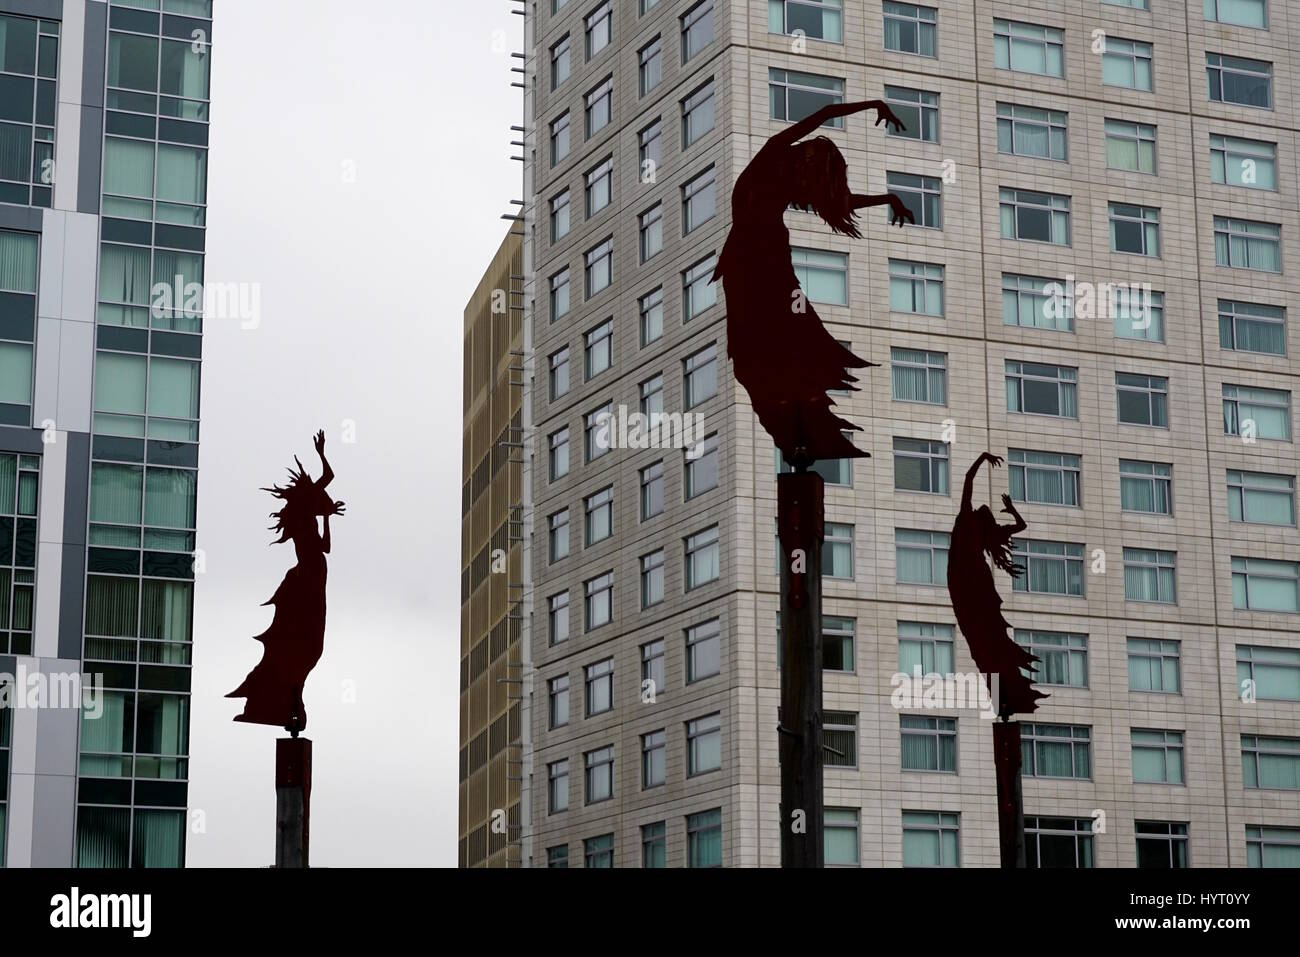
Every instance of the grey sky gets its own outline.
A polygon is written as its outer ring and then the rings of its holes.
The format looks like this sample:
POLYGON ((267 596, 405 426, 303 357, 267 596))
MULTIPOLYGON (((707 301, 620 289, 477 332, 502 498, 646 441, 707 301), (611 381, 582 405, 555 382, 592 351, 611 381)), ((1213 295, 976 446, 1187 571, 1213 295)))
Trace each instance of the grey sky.
POLYGON ((291 545, 269 547, 268 514, 276 503, 257 487, 281 481, 294 453, 317 475, 311 435, 323 427, 347 515, 334 521, 325 655, 305 688, 314 758, 312 861, 314 866, 456 864, 462 326, 464 304, 507 229, 499 217, 520 194, 520 165, 509 160, 510 125, 521 122, 521 92, 511 87, 509 51, 520 48, 523 23, 506 2, 459 4, 410 0, 365 4, 336 0, 221 0, 215 5, 207 281, 261 284, 261 326, 242 330, 237 321, 210 321, 206 326, 198 526, 207 568, 197 585, 190 802, 207 829, 189 836, 189 866, 270 865, 274 838, 274 730, 231 722, 243 702, 223 698, 258 660, 262 646, 251 639, 271 621, 267 600, 294 559, 291 545), (356 443, 343 442, 343 422, 355 422, 356 443))

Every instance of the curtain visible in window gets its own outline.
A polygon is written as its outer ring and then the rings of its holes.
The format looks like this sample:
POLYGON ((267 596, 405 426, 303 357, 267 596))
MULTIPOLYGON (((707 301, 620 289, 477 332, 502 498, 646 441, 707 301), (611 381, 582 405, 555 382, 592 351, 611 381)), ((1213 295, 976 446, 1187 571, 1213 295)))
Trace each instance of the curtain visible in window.
POLYGON ((154 195, 154 149, 152 143, 110 137, 105 139, 104 172, 104 193, 150 198, 154 195))
POLYGON ((200 365, 190 361, 155 357, 150 360, 149 375, 149 415, 172 418, 189 419, 198 419, 199 385, 200 365))
POLYGON ((939 580, 931 558, 931 553, 928 549, 900 548, 896 548, 897 556, 897 577, 900 582, 923 583, 930 584, 939 580))
POLYGON ((206 45, 200 46, 200 52, 195 52, 195 43, 164 40, 162 51, 160 93, 194 99, 209 99, 209 59, 206 45))
POLYGON ((1074 777, 1071 745, 1067 743, 1039 742, 1026 742, 1026 747, 1036 747, 1036 765, 1027 761, 1025 767, 1035 767, 1037 776, 1064 777, 1074 777))
POLYGON ((101 299, 108 302, 148 305, 151 290, 150 273, 150 250, 145 248, 104 244, 101 251, 100 264, 100 283, 99 294, 101 299))
POLYGON ((6 123, 0 123, 0 179, 29 182, 32 156, 32 130, 29 126, 6 123))
POLYGON ((1159 590, 1157 569, 1148 567, 1125 567, 1124 572, 1125 594, 1126 599, 1144 601, 1157 601, 1159 597, 1159 590))
POLYGON ((691 835, 690 847, 691 853, 690 867, 709 867, 718 866, 722 859, 722 836, 720 827, 711 827, 705 830, 698 831, 691 835))
POLYGON ((191 638, 193 587, 191 583, 184 582, 144 581, 141 605, 140 638, 173 642, 189 642, 191 638))
POLYGON ((1238 404, 1238 413, 1241 421, 1249 419, 1254 421, 1257 436, 1267 438, 1287 438, 1290 434, 1290 411, 1284 407, 1256 405, 1242 399, 1238 404))
POLYGON ((24 406, 30 405, 32 397, 33 351, 31 345, 23 343, 0 342, 0 402, 24 406))
POLYGON ((0 230, 0 291, 34 294, 36 290, 37 278, 37 237, 31 234, 0 230))
POLYGON ((1060 416, 1070 418, 1077 418, 1077 389, 1075 385, 1062 383, 1059 390, 1060 400, 1060 416))
POLYGON ((133 867, 156 868, 181 868, 184 817, 182 811, 137 810, 135 814, 134 843, 131 862, 133 867))
POLYGON ((110 777, 122 777, 124 761, 118 756, 129 752, 128 733, 134 702, 132 693, 117 691, 100 691, 102 712, 98 718, 93 719, 83 714, 81 725, 81 748, 80 771, 83 776, 110 777))
POLYGON ((939 767, 939 751, 937 737, 932 734, 920 734, 908 733, 902 735, 901 740, 902 768, 907 769, 935 769, 939 767))
POLYGON ((1030 468, 1026 468, 1025 472, 1027 483, 1027 501, 1057 504, 1062 504, 1064 500, 1063 477, 1061 472, 1030 468))
POLYGON ((1132 773, 1135 782, 1154 782, 1163 783, 1168 780, 1165 761, 1165 749, 1134 747, 1132 751, 1132 773))
POLYGON ((142 468, 138 466, 116 465, 95 463, 91 475, 90 520, 96 522, 136 525, 140 523, 142 495, 142 468))
POLYGON ((191 471, 149 468, 146 479, 145 514, 145 525, 152 527, 194 529, 195 515, 196 473, 191 471))
POLYGON ((204 204, 206 197, 206 151, 194 148, 160 144, 158 152, 157 195, 159 199, 185 203, 204 204))
POLYGON ((1139 169, 1138 144, 1136 140, 1124 139, 1114 136, 1107 136, 1105 142, 1106 164, 1110 168, 1135 171, 1139 169))
POLYGON ((940 862, 940 836, 938 830, 903 829, 903 858, 904 866, 915 867, 938 866, 940 862))
POLYGON ((1155 484, 1151 480, 1132 478, 1121 478, 1121 504, 1123 510, 1138 511, 1164 511, 1163 505, 1158 510, 1156 503, 1155 484))
POLYGON ((894 398, 904 401, 927 401, 927 387, 926 370, 922 368, 903 366, 894 364, 891 371, 894 398))
POLYGON ((1046 157, 1050 155, 1049 132, 1049 126, 1037 124, 1016 123, 1014 127, 1015 153, 1019 154, 1046 157))
POLYGON ((1300 754, 1288 755, 1260 754, 1257 759, 1258 767, 1258 787, 1276 789, 1300 789, 1300 754))
POLYGON ((86 634, 94 636, 135 638, 137 632, 138 596, 138 579, 91 575, 87 577, 86 607, 86 634))
POLYGON ((1286 345, 1285 324, 1270 322, 1257 322, 1238 316, 1235 323, 1236 348, 1240 350, 1280 355, 1284 354, 1286 345))
POLYGON ((133 414, 143 414, 145 410, 145 388, 146 358, 141 356, 101 352, 96 357, 94 392, 94 411, 133 414))
MULTIPOLYGON (((163 283, 173 287, 180 280, 182 293, 186 292, 185 287, 192 283, 202 284, 204 276, 204 260, 203 255, 163 250, 158 250, 155 254, 153 277, 155 283, 163 283)), ((175 304, 178 309, 184 305, 183 301, 175 304)))
POLYGON ((1067 594, 1066 562, 1062 560, 1037 558, 1032 557, 1027 560, 1030 591, 1067 594))
POLYGON ((16 500, 17 476, 18 459, 16 455, 8 454, 0 454, 0 515, 14 514, 13 510, 16 500))
POLYGON ((130 808, 86 807, 78 808, 77 835, 77 867, 82 868, 126 868, 128 864, 130 817, 130 808))

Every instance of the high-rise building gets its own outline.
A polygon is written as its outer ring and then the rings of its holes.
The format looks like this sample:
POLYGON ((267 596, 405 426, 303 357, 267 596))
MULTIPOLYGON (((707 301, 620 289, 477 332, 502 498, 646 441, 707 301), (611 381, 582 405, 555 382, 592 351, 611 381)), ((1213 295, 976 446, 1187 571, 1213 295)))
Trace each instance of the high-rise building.
POLYGON ((523 231, 512 225, 464 312, 463 488, 462 493, 459 803, 458 866, 520 866, 522 719, 521 603, 524 590, 523 459, 524 386, 523 377, 523 231))
POLYGON ((0 863, 12 867, 176 867, 184 865, 196 497, 212 14, 212 0, 0 0, 0 679, 17 705, 0 711, 0 863))

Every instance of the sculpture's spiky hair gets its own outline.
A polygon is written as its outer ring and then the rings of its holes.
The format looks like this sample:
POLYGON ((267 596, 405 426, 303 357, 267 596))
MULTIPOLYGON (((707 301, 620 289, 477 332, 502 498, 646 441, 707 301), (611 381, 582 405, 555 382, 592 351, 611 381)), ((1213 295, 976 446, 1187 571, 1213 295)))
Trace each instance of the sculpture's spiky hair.
POLYGON ((294 459, 296 468, 288 468, 289 482, 284 486, 264 487, 260 490, 266 491, 285 502, 285 506, 277 511, 270 513, 270 517, 276 519, 276 523, 268 529, 281 535, 275 543, 282 543, 288 541, 290 537, 289 527, 302 511, 307 511, 306 494, 315 484, 296 455, 294 459))

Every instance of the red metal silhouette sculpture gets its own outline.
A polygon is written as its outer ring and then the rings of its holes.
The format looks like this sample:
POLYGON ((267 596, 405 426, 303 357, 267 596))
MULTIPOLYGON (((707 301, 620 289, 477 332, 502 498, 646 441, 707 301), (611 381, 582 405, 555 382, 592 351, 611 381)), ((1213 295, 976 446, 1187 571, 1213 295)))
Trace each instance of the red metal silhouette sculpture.
POLYGON ((901 131, 903 124, 882 100, 830 105, 768 139, 738 178, 732 194, 732 225, 713 277, 722 281, 726 298, 728 350, 737 380, 745 387, 758 418, 790 465, 805 466, 815 460, 869 456, 842 434, 859 428, 834 414, 828 390, 854 390, 855 377, 847 370, 874 366, 836 342, 805 298, 792 264, 789 235, 782 216, 791 207, 815 213, 837 233, 861 238, 855 223, 857 209, 889 204, 892 222, 900 226, 915 219, 899 197, 892 194, 864 195, 853 193, 848 185, 846 161, 834 142, 824 136, 798 142, 832 119, 871 109, 878 111, 876 125, 886 121, 901 131))
POLYGON ((325 491, 335 476, 325 456, 325 437, 322 430, 313 441, 323 469, 319 479, 312 480, 296 456, 288 485, 263 489, 284 502, 282 509, 270 514, 277 522, 270 530, 281 533, 275 544, 293 541, 298 562, 286 574, 279 588, 266 604, 275 606, 272 624, 256 639, 264 643, 263 657, 238 688, 225 697, 246 699, 244 711, 233 720, 283 727, 296 737, 307 725, 302 693, 305 680, 322 655, 326 612, 327 555, 331 549, 329 517, 344 514, 345 503, 333 500, 325 491), (323 536, 317 521, 323 518, 323 536))
POLYGON ((1038 659, 1014 641, 1008 634, 1010 626, 1001 613, 1002 600, 997 591, 992 572, 984 555, 992 558, 994 564, 1014 577, 1024 573, 1024 569, 1013 562, 1010 543, 1013 536, 1028 527, 1008 495, 1002 494, 1003 512, 1015 518, 1015 524, 1000 525, 989 506, 972 507, 973 484, 984 461, 995 467, 1003 465, 1003 458, 984 451, 969 469, 965 479, 961 508, 951 534, 947 579, 955 616, 979 671, 984 675, 1001 717, 1006 720, 1013 713, 1031 713, 1037 708, 1037 700, 1047 696, 1034 689, 1021 669, 1031 669, 1038 659), (996 690, 991 679, 995 674, 998 680, 996 690))

